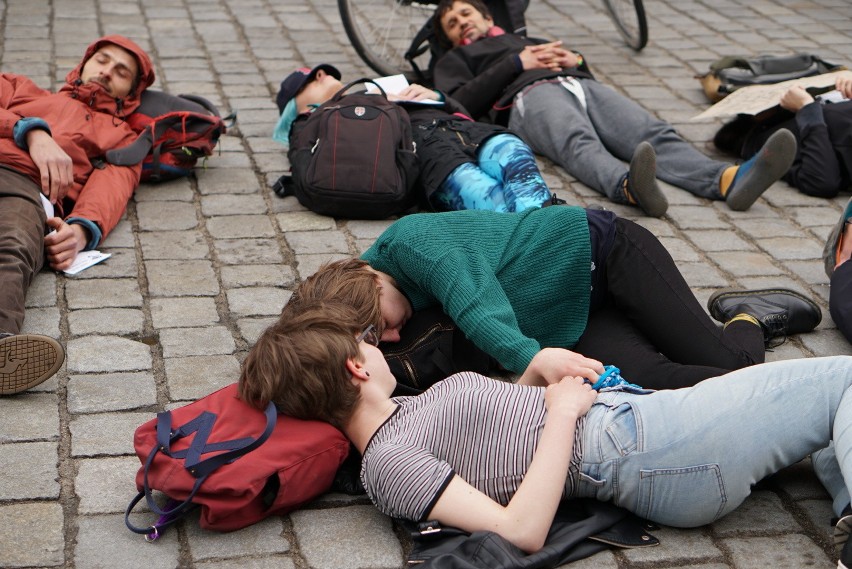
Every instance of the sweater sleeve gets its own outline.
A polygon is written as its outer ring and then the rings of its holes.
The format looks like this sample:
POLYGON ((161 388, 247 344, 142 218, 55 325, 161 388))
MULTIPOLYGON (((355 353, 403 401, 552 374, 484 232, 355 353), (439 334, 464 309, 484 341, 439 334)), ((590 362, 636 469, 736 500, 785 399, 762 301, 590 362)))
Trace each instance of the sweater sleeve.
POLYGON ((479 119, 486 115, 508 85, 519 75, 520 71, 515 60, 516 54, 507 55, 477 75, 476 76, 458 49, 449 52, 439 60, 435 70, 435 87, 449 94, 470 111, 472 118, 479 119))
POLYGON ((842 178, 840 165, 830 139, 821 104, 816 101, 805 106, 796 113, 796 122, 800 136, 798 152, 796 160, 785 178, 792 185, 807 195, 830 198, 836 196, 839 192, 842 178))
POLYGON ((522 333, 513 308, 497 277, 484 258, 467 254, 454 249, 447 250, 430 261, 430 256, 405 244, 398 244, 399 249, 394 256, 405 276, 409 286, 418 286, 438 302, 469 339, 481 349, 496 359, 507 369, 522 374, 533 357, 541 348, 538 342, 522 333))

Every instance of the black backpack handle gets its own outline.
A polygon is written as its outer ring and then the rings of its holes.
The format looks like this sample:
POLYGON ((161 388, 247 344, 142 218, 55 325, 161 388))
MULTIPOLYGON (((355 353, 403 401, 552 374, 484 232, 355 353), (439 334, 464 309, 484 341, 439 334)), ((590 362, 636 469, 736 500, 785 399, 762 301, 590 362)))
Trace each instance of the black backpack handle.
POLYGON ((336 102, 345 95, 346 92, 354 86, 358 84, 366 83, 370 83, 376 86, 379 90, 382 96, 383 96, 387 99, 388 96, 384 89, 377 83, 373 80, 368 78, 362 78, 347 84, 336 93, 330 100, 332 102, 336 102))

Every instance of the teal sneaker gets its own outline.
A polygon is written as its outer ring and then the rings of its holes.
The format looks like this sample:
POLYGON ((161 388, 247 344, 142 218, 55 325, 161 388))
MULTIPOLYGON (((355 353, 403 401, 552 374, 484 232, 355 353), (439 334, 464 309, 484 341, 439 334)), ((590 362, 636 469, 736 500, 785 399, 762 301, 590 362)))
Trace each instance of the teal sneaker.
POLYGON ((837 250, 840 244, 841 237, 847 223, 852 222, 852 198, 849 199, 840 218, 832 230, 827 240, 823 253, 823 257, 826 275, 830 278, 833 274, 836 264, 837 250))

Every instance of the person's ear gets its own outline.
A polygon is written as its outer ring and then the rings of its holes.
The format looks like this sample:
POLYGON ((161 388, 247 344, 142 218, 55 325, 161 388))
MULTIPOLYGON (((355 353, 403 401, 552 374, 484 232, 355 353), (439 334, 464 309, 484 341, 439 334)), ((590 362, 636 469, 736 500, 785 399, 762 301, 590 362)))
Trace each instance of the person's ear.
POLYGON ((349 357, 346 362, 347 371, 351 374, 353 383, 356 383, 364 381, 369 378, 369 374, 364 367, 363 363, 349 357))
POLYGON ((327 75, 327 73, 322 69, 320 69, 315 73, 313 81, 318 81, 323 80, 321 79, 327 75))

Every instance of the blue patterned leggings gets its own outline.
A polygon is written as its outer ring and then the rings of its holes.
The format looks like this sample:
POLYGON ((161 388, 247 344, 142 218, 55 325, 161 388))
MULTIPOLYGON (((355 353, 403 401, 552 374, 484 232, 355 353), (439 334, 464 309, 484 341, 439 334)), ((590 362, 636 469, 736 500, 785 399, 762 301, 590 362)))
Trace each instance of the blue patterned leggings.
POLYGON ((436 209, 456 210, 475 209, 486 209, 501 212, 522 211, 531 207, 539 207, 550 198, 550 192, 541 176, 530 148, 516 136, 503 133, 489 138, 479 150, 476 163, 465 163, 452 171, 431 198, 436 209))

